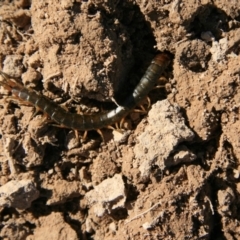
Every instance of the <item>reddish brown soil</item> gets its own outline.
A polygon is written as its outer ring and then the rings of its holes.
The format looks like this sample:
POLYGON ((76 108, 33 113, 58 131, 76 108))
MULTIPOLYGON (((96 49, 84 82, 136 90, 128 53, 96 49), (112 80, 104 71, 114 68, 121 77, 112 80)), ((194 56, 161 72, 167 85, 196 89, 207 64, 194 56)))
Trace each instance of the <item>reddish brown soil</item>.
POLYGON ((2 71, 20 80, 27 87, 45 96, 73 112, 79 111, 84 114, 92 114, 114 108, 113 97, 120 102, 133 90, 157 51, 168 51, 172 56, 173 61, 160 80, 161 88, 155 89, 149 94, 152 109, 146 114, 134 112, 128 116, 124 125, 127 129, 121 133, 107 129, 102 130, 106 142, 94 131, 89 132, 86 142, 78 139, 73 130, 56 127, 52 123, 44 121, 41 113, 34 115, 35 108, 8 96, 8 91, 1 86, 0 113, 0 165, 0 214, 1 218, 0 233, 1 239, 139 239, 240 239, 240 123, 239 119, 240 97, 240 28, 239 1, 214 0, 196 1, 151 1, 78 0, 74 1, 2 0, 0 4, 0 58, 2 71))

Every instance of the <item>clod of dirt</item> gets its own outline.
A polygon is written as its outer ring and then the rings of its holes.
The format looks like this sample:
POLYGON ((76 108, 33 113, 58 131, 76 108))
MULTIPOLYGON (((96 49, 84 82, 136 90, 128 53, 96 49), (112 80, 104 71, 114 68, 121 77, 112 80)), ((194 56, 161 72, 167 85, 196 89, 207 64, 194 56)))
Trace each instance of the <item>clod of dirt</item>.
POLYGON ((28 88, 32 88, 36 87, 41 78, 41 74, 33 68, 29 67, 27 71, 26 72, 22 74, 22 82, 25 84, 23 85, 30 87, 28 88))
POLYGON ((32 239, 36 239, 41 240, 50 239, 52 240, 67 239, 75 240, 80 239, 77 236, 76 232, 65 222, 64 218, 61 213, 52 212, 50 215, 42 217, 39 218, 39 225, 34 232, 34 235, 28 237, 29 240, 32 239))
POLYGON ((4 14, 2 14, 1 18, 8 22, 11 22, 16 26, 20 28, 23 28, 30 24, 31 20, 31 15, 29 10, 18 9, 20 10, 9 8, 11 7, 4 6, 5 9, 4 14))
POLYGON ((177 53, 175 58, 179 59, 181 65, 182 65, 187 69, 191 70, 193 72, 203 72, 206 70, 210 56, 209 46, 204 42, 200 40, 194 40, 192 41, 187 41, 181 44, 182 50, 179 57, 177 53))
POLYGON ((106 151, 102 153, 99 153, 97 157, 93 162, 91 169, 91 178, 93 185, 97 185, 103 181, 107 177, 111 177, 115 175, 116 172, 117 174, 117 168, 116 164, 113 160, 111 155, 110 152, 106 151))
POLYGON ((26 209, 30 207, 32 202, 33 201, 39 197, 39 192, 31 180, 25 180, 17 181, 13 180, 0 187, 0 206, 5 207, 12 207, 20 209, 26 209))
POLYGON ((144 178, 148 178, 150 174, 150 170, 152 165, 156 165, 162 170, 166 168, 177 164, 181 162, 186 162, 191 161, 195 159, 194 155, 185 148, 188 153, 184 152, 184 157, 179 157, 179 151, 177 154, 174 161, 174 155, 170 160, 169 155, 174 153, 172 152, 177 152, 176 148, 178 144, 184 141, 189 141, 193 139, 194 133, 186 126, 184 122, 184 118, 181 116, 179 107, 176 105, 171 105, 168 100, 163 100, 165 101, 160 101, 153 105, 153 106, 149 113, 148 120, 148 124, 142 133, 138 137, 139 143, 135 145, 134 150, 135 155, 137 160, 135 162, 135 169, 138 165, 141 172, 141 176, 144 178), (146 159, 143 163, 142 159, 146 159))
POLYGON ((53 205, 65 203, 68 200, 80 196, 82 192, 82 184, 76 181, 72 182, 68 182, 64 180, 57 180, 59 181, 55 181, 54 185, 44 187, 47 189, 52 191, 52 195, 50 199, 47 201, 47 205, 53 205))
POLYGON ((88 192, 85 196, 86 201, 87 199, 87 204, 88 206, 93 208, 94 213, 99 217, 102 217, 105 213, 109 213, 116 209, 120 208, 124 208, 126 199, 125 188, 124 183, 120 174, 117 174, 112 178, 107 179, 102 182, 92 190, 88 192))
POLYGON ((25 135, 22 144, 22 146, 26 154, 26 156, 24 160, 24 164, 29 168, 30 167, 37 166, 42 164, 45 152, 46 145, 41 145, 37 146, 35 142, 29 135, 25 135))
POLYGON ((70 112, 81 112, 85 114, 93 114, 112 107, 107 101, 122 99, 132 92, 156 51, 167 51, 173 54, 173 63, 163 75, 166 91, 155 90, 148 96, 155 102, 166 97, 182 108, 189 127, 195 134, 193 141, 185 143, 186 139, 193 135, 181 121, 175 106, 168 107, 164 105, 149 113, 150 117, 138 124, 142 117, 140 113, 131 113, 122 127, 131 130, 130 136, 114 135, 114 141, 109 130, 103 130, 106 143, 99 144, 100 137, 93 132, 88 134, 89 141, 80 144, 69 130, 54 127, 46 122, 40 125, 41 115, 33 117, 33 110, 22 103, 5 101, 7 95, 12 96, 3 86, 0 90, 0 185, 4 185, 14 177, 20 179, 30 179, 39 187, 40 195, 25 211, 17 211, 12 208, 1 208, 0 239, 102 239, 106 240, 141 239, 240 239, 240 220, 239 215, 240 183, 239 179, 240 165, 240 70, 239 66, 240 58, 240 1, 169 1, 143 1, 139 0, 119 1, 110 0, 72 1, 5 0, 0 2, 0 50, 1 70, 15 77, 27 87, 55 102, 68 108, 70 112), (151 178, 148 182, 141 181, 141 171, 151 178), (120 173, 126 184, 125 188, 121 179, 110 178, 120 173), (84 193, 90 191, 92 195, 90 204, 84 193), (194 160, 196 154, 199 160, 181 166, 183 162, 194 160), (173 166, 169 171, 160 171, 166 166, 173 166), (150 176, 151 163, 153 168, 150 176), (97 217, 107 212, 103 217, 97 217))

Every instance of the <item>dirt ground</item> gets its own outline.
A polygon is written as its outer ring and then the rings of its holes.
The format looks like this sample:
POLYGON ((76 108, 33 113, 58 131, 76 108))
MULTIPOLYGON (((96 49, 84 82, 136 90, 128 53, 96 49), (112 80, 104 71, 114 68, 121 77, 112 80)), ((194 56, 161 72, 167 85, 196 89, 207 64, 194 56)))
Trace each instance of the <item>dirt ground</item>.
POLYGON ((69 111, 84 114, 94 114, 116 108, 113 98, 119 103, 132 92, 157 52, 166 51, 172 56, 172 62, 159 80, 158 87, 150 92, 151 106, 147 112, 134 111, 126 118, 121 131, 102 128, 105 143, 96 131, 89 131, 85 142, 81 131, 77 137, 76 131, 56 126, 29 104, 12 97, 8 90, 1 86, 0 93, 0 220, 0 239, 49 239, 53 240, 66 239, 119 239, 240 239, 240 63, 240 1, 213 0, 191 1, 181 0, 150 1, 86 0, 45 1, 31 0, 0 0, 0 54, 1 70, 19 80, 27 87, 48 98, 69 111))

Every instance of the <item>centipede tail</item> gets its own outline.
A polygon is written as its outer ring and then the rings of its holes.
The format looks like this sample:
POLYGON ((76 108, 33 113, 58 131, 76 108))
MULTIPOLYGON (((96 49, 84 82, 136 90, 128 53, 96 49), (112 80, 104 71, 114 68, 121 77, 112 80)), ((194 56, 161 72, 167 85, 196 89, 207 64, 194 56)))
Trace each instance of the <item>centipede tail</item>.
POLYGON ((126 99, 122 105, 110 111, 104 113, 100 113, 95 115, 84 115, 76 114, 68 112, 59 106, 54 102, 39 94, 25 87, 13 79, 5 73, 0 71, 0 73, 3 79, 0 83, 3 87, 10 91, 13 95, 22 100, 32 105, 41 110, 45 113, 54 121, 60 125, 68 128, 83 131, 91 130, 96 129, 100 129, 111 125, 120 120, 124 117, 138 104, 144 99, 149 92, 154 86, 156 82, 170 62, 170 58, 168 54, 163 53, 157 55, 152 61, 150 65, 142 78, 139 83, 136 87, 131 95, 126 99))

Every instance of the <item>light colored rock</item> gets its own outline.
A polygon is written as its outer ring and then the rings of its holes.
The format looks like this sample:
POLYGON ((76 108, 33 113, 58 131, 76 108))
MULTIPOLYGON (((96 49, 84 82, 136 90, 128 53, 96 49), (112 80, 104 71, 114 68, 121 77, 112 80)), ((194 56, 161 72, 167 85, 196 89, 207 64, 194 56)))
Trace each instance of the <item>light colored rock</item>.
POLYGON ((116 232, 117 228, 116 224, 114 223, 116 222, 113 222, 109 224, 109 230, 112 232, 116 232))
POLYGON ((180 163, 185 163, 193 161, 196 159, 196 155, 190 151, 189 150, 187 147, 184 146, 177 150, 173 157, 168 160, 169 161, 168 164, 172 166, 175 165, 179 164, 180 163))
POLYGON ((33 201, 39 197, 39 192, 31 180, 21 180, 19 181, 13 180, 0 187, 0 206, 5 207, 11 207, 21 209, 26 209, 30 207, 32 202, 33 201))
POLYGON ((226 37, 223 38, 218 41, 213 41, 212 46, 210 49, 210 51, 212 54, 212 60, 215 62, 220 62, 225 60, 227 53, 229 56, 233 56, 237 57, 233 50, 237 41, 238 43, 240 39, 240 30, 239 28, 235 28, 237 29, 233 30, 226 34, 226 37))
POLYGON ((175 105, 171 105, 168 100, 163 100, 165 101, 160 101, 153 105, 151 110, 149 112, 148 120, 148 124, 143 133, 138 136, 138 141, 139 143, 135 145, 134 150, 136 160, 134 163, 134 168, 139 168, 141 172, 141 176, 148 179, 152 165, 157 165, 161 169, 175 165, 181 162, 186 162, 194 160, 195 158, 194 154, 190 153, 185 147, 184 154, 185 157, 180 157, 179 152, 176 148, 178 144, 184 141, 188 141, 193 140, 194 134, 185 124, 184 119, 181 115, 179 107, 175 105), (174 154, 176 151, 178 155, 174 158, 174 154), (170 153, 173 156, 169 157, 170 153))
MULTIPOLYGON (((231 203, 232 205, 235 200, 235 195, 233 191, 229 186, 228 188, 223 190, 219 190, 217 194, 218 198, 218 204, 219 202, 218 210, 219 214, 223 216, 231 216, 234 210, 234 208, 231 208, 231 203)), ((236 207, 235 210, 236 212, 236 207)))
POLYGON ((213 41, 212 46, 210 50, 210 51, 212 54, 212 60, 216 62, 218 62, 224 60, 226 55, 226 51, 228 50, 228 40, 227 38, 223 38, 218 41, 213 41))
POLYGON ((118 208, 123 208, 125 205, 126 198, 125 189, 124 183, 120 174, 116 174, 113 178, 110 178, 103 181, 92 190, 88 192, 85 196, 88 206, 94 208, 94 212, 98 217, 102 217, 104 214, 109 213, 113 210, 117 209, 118 208))

